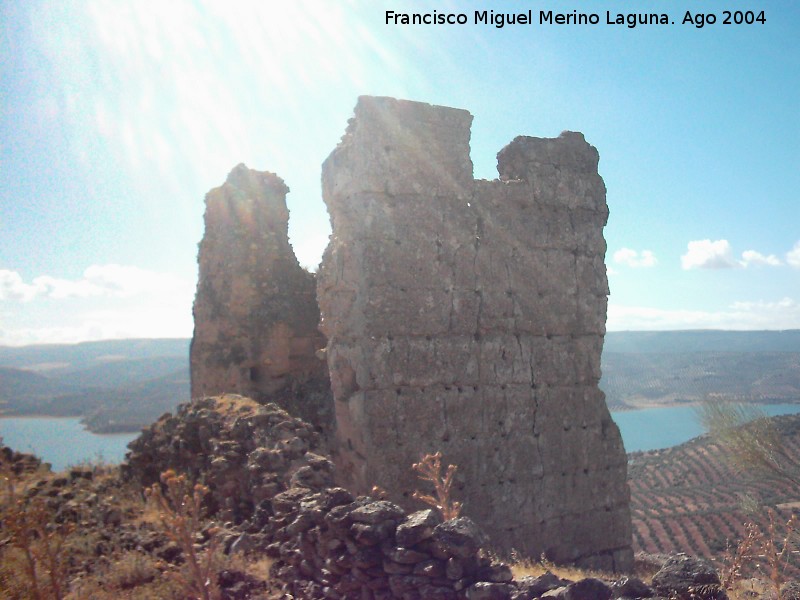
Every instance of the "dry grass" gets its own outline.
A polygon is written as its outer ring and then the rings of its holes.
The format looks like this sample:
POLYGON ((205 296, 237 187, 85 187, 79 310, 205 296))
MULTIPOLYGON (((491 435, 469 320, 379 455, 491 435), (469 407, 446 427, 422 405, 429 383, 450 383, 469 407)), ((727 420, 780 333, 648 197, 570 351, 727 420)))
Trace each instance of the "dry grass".
MULTIPOLYGON (((37 600, 52 598, 61 600, 68 589, 66 555, 63 551, 65 542, 73 527, 55 523, 54 516, 44 499, 39 497, 28 498, 20 491, 28 487, 29 480, 14 473, 9 466, 3 463, 0 477, 3 488, 3 494, 0 503, 2 518, 2 529, 5 545, 3 559, 15 562, 18 566, 16 579, 23 581, 26 589, 21 592, 37 600)), ((7 581, 12 589, 5 592, 20 594, 13 582, 7 581)), ((9 580, 4 576, 3 581, 9 580)))
MULTIPOLYGON (((569 566, 560 566, 543 559, 537 561, 512 557, 511 567, 515 580, 527 576, 537 577, 546 573, 550 572, 562 579, 576 581, 591 577, 610 582, 618 579, 619 575, 611 574, 606 572, 582 569, 569 566)), ((767 580, 760 578, 736 579, 727 590, 730 600, 753 600, 757 598, 764 600, 775 598, 773 585, 767 580)), ((634 575, 649 584, 654 574, 652 571, 634 573, 634 575)))
POLYGON ((557 565, 542 557, 538 560, 522 557, 513 552, 510 561, 510 566, 515 579, 517 579, 528 576, 535 577, 541 576, 548 572, 552 573, 560 578, 575 581, 591 577, 609 581, 616 580, 617 576, 606 572, 583 569, 573 566, 563 566, 557 565))
POLYGON ((178 582, 169 576, 169 571, 164 563, 145 553, 134 551, 124 553, 111 563, 100 568, 90 576, 85 576, 73 582, 70 593, 66 600, 82 600, 86 598, 101 600, 143 600, 155 598, 170 600, 177 600, 185 598, 178 582))
POLYGON ((263 406, 249 398, 230 394, 226 394, 215 398, 215 411, 225 416, 242 416, 248 414, 254 414, 263 406))

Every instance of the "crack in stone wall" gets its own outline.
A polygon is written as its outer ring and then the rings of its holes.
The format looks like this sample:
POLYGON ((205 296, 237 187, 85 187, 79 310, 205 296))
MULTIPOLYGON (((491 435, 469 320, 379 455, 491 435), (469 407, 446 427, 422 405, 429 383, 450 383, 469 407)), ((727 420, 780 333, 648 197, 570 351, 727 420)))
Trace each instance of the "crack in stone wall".
POLYGON ((579 133, 566 132, 556 139, 518 137, 498 154, 499 181, 473 180, 469 149, 471 116, 467 111, 387 98, 361 97, 341 143, 323 165, 323 194, 334 230, 318 276, 318 296, 335 406, 338 470, 342 483, 361 493, 378 484, 405 506, 418 483, 408 467, 425 453, 442 450, 445 460, 459 466, 457 498, 463 499, 466 513, 487 529, 499 548, 602 568, 628 569, 631 565, 631 533, 625 452, 598 385, 608 295, 603 230, 608 215, 603 182, 597 171, 598 153, 579 133))

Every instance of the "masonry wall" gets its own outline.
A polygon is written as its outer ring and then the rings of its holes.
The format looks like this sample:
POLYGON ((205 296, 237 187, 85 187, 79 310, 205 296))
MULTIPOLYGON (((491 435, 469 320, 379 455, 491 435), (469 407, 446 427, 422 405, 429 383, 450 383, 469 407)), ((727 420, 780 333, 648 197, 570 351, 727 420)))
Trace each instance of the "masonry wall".
POLYGON ((300 267, 288 239, 287 185, 275 174, 252 170, 240 164, 231 171, 223 185, 210 191, 206 197, 205 232, 198 251, 199 277, 194 307, 195 328, 191 348, 191 389, 193 398, 235 392, 262 401, 273 401, 295 414, 323 428, 332 421, 330 391, 325 363, 317 354, 326 344, 318 329, 319 311, 317 306, 315 276, 300 267))
POLYGON ((335 406, 337 446, 335 451, 340 482, 361 493, 378 484, 408 507, 410 492, 420 486, 409 468, 424 453, 442 450, 445 462, 459 465, 457 498, 464 501, 464 512, 485 528, 501 548, 604 568, 626 569, 631 566, 629 496, 624 448, 598 386, 608 292, 602 230, 608 217, 604 184, 597 171, 598 153, 579 133, 566 132, 556 139, 518 137, 498 154, 499 181, 473 180, 469 149, 471 116, 467 111, 384 98, 361 97, 343 140, 323 165, 323 193, 334 231, 318 276, 318 296, 335 406))

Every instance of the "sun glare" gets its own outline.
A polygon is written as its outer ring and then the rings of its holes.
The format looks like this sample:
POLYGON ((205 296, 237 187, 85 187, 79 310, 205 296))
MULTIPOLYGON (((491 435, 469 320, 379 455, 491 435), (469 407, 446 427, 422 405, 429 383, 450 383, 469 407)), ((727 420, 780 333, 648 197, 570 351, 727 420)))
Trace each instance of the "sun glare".
MULTIPOLYGON (((367 81, 373 62, 363 57, 376 56, 385 61, 392 54, 362 27, 352 4, 306 0, 287 3, 242 2, 224 3, 177 0, 169 2, 92 2, 86 14, 50 6, 45 21, 66 24, 61 34, 53 36, 49 45, 56 72, 66 74, 60 83, 62 103, 71 118, 75 152, 91 156, 99 150, 114 155, 139 173, 167 178, 173 176, 173 158, 179 154, 194 170, 194 175, 225 172, 234 164, 252 156, 264 157, 264 136, 282 137, 291 123, 302 124, 307 117, 304 106, 309 97, 324 98, 344 82, 357 83, 367 81), (76 103, 66 101, 77 82, 81 82, 76 103)), ((280 148, 269 149, 280 155, 280 148)))

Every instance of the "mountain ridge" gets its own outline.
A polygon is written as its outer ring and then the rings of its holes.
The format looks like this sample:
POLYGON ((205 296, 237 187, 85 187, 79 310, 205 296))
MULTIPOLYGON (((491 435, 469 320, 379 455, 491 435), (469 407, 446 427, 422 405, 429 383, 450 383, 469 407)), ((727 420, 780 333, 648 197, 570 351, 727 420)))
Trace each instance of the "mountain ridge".
MULTIPOLYGON (((130 339, 83 342, 79 344, 51 344, 16 347, 0 346, 0 412, 7 415, 42 414, 83 417, 93 431, 135 431, 189 399, 189 338, 136 338, 130 339)), ((710 396, 747 402, 800 402, 800 330, 773 331, 684 330, 680 331, 649 331, 608 332, 605 338, 600 385, 610 410, 622 410, 698 402, 710 396)))

